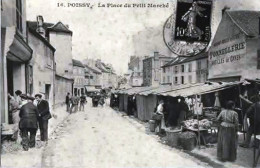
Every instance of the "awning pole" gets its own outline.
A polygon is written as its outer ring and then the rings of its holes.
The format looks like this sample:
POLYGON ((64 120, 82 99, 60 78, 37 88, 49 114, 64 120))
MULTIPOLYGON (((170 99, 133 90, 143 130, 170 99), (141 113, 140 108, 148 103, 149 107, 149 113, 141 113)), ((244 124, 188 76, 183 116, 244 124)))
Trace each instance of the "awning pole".
POLYGON ((199 117, 197 109, 197 101, 198 103, 197 96, 199 95, 195 95, 195 100, 196 112, 198 123, 198 146, 200 150, 200 132, 199 128, 200 124, 199 123, 199 117))
MULTIPOLYGON (((245 135, 244 122, 243 124, 244 118, 244 113, 242 101, 240 97, 239 95, 239 97, 240 102, 241 114, 239 114, 243 116, 241 116, 242 120, 242 127, 244 142, 245 140, 245 135)), ((239 94, 240 96, 241 94, 241 88, 239 84, 238 86, 239 94)))
POLYGON ((255 104, 254 119, 254 144, 253 149, 254 147, 253 151, 253 155, 254 159, 252 160, 254 160, 253 167, 255 167, 257 163, 256 156, 256 123, 255 125, 256 121, 257 106, 257 104, 259 97, 257 85, 256 81, 254 84, 256 92, 256 96, 257 100, 256 99, 255 104))

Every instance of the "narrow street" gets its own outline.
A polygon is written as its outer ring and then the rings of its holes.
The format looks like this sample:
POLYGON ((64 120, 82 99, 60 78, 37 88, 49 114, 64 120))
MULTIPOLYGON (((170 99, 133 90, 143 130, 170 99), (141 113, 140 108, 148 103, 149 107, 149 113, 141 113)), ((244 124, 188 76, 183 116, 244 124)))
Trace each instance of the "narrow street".
POLYGON ((71 115, 54 133, 43 152, 42 156, 41 167, 86 167, 93 168, 97 167, 102 168, 125 167, 197 167, 204 167, 208 165, 202 163, 186 154, 174 149, 160 143, 156 135, 146 135, 144 126, 133 119, 126 117, 128 116, 123 117, 121 113, 116 112, 107 106, 95 108, 91 107, 91 103, 88 103, 85 112, 78 112, 71 115))

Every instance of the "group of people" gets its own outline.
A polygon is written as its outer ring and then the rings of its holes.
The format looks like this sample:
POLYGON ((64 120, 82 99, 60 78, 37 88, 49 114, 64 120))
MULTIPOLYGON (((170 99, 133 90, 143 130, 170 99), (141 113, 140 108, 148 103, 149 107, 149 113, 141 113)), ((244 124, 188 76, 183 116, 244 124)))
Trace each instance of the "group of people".
POLYGON ((40 140, 43 141, 48 141, 48 120, 53 117, 52 116, 50 112, 49 105, 48 101, 47 101, 43 99, 41 94, 36 94, 34 98, 28 95, 24 94, 19 90, 15 91, 16 97, 15 99, 11 94, 8 94, 9 106, 9 111, 10 111, 12 115, 12 119, 14 126, 14 133, 12 137, 13 139, 17 141, 19 136, 19 131, 22 140, 21 143, 23 147, 23 148, 26 152, 29 148, 31 148, 35 147, 36 138, 35 140, 37 129, 40 128, 40 140))
MULTIPOLYGON (((223 108, 219 114, 216 119, 220 125, 218 131, 218 135, 217 156, 219 160, 224 161, 235 161, 236 159, 237 153, 238 137, 237 133, 239 129, 239 120, 238 113, 235 109, 235 103, 232 101, 227 101, 226 108, 223 108)), ((189 119, 191 110, 186 100, 182 98, 175 102, 171 100, 170 104, 161 100, 155 110, 155 112, 152 118, 157 121, 157 127, 156 132, 161 133, 161 129, 162 130, 169 126, 171 127, 178 126, 186 119, 189 119)), ((240 95, 244 103, 245 110, 244 108, 245 113, 243 117, 246 121, 248 117, 250 125, 247 130, 246 134, 246 138, 244 143, 240 144, 241 147, 248 148, 250 145, 251 138, 255 131, 256 134, 260 134, 260 100, 256 97, 250 100, 245 98, 240 95)), ((203 105, 199 100, 195 108, 194 106, 194 110, 199 111, 200 115, 202 110, 203 105)))
POLYGON ((67 112, 71 113, 70 114, 74 112, 74 113, 78 111, 78 110, 80 111, 84 111, 85 109, 85 105, 87 102, 86 96, 84 95, 80 96, 74 95, 76 96, 70 96, 70 93, 67 93, 65 102, 66 104, 66 108, 67 112))
POLYGON ((161 130, 165 129, 167 127, 179 127, 183 121, 187 119, 191 116, 189 107, 184 98, 180 97, 180 98, 166 101, 160 100, 159 103, 154 112, 154 114, 152 118, 158 122, 157 127, 158 127, 156 132, 161 133, 161 130))

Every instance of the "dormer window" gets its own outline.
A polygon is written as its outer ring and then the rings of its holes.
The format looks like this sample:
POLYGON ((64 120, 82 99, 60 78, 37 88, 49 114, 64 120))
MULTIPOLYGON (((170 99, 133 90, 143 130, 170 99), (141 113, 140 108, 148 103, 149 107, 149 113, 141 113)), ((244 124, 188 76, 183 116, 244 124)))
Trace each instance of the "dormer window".
POLYGON ((22 18, 22 4, 21 0, 16 0, 16 26, 18 31, 22 33, 23 33, 22 18))

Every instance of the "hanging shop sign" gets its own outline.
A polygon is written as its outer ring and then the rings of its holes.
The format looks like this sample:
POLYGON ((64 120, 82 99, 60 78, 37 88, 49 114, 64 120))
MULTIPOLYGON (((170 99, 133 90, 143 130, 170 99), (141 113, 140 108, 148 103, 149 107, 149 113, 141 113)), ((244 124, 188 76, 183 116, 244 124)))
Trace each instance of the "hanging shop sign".
POLYGON ((211 37, 211 26, 210 22, 211 20, 212 0, 177 0, 177 8, 173 10, 177 13, 176 14, 172 14, 167 20, 164 26, 164 39, 165 43, 170 50, 174 53, 178 55, 187 56, 192 56, 197 54, 203 51, 208 45, 210 41, 211 37))

